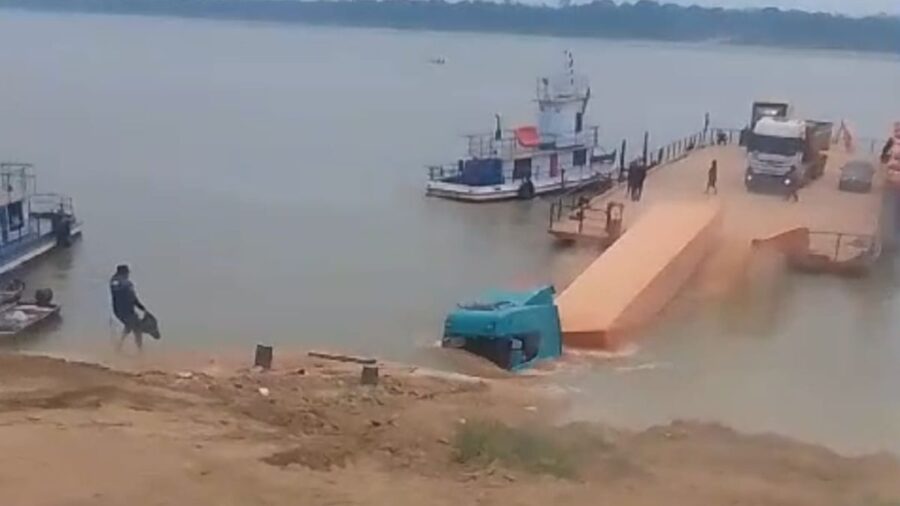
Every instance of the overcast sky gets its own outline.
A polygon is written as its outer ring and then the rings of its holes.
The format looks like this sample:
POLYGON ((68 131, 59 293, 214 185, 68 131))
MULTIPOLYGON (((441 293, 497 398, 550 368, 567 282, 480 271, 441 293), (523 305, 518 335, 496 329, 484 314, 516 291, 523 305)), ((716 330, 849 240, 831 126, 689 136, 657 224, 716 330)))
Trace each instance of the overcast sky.
POLYGON ((685 5, 694 4, 708 6, 739 7, 757 7, 776 6, 782 8, 793 8, 810 11, 816 11, 837 12, 856 16, 860 15, 875 14, 883 12, 900 16, 900 0, 660 0, 660 3, 675 3, 685 5))

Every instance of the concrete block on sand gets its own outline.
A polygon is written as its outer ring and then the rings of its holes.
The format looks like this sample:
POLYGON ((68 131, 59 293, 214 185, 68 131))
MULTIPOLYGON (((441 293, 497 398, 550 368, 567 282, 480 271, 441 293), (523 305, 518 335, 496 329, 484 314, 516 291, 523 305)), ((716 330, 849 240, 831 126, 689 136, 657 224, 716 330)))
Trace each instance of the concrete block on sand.
POLYGON ((716 240, 722 213, 720 204, 715 201, 700 202, 666 202, 653 205, 622 237, 599 257, 557 298, 565 345, 598 349, 615 349, 621 346, 625 333, 648 322, 668 304, 695 271, 716 240))

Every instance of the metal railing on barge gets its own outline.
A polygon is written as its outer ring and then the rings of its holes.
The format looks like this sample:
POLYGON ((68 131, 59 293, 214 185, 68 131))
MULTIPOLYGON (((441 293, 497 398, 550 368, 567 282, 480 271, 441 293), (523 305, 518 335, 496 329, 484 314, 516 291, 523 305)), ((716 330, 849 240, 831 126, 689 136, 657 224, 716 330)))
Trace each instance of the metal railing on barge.
POLYGON ((572 150, 599 147, 599 126, 588 126, 582 131, 569 136, 541 135, 539 145, 533 147, 520 145, 515 130, 506 130, 502 132, 501 138, 497 139, 495 134, 474 134, 466 135, 467 143, 467 153, 469 157, 482 159, 491 158, 512 159, 518 157, 530 156, 545 151, 572 150))
MULTIPOLYGON (((567 236, 573 235, 597 237, 598 233, 604 233, 611 219, 609 208, 591 208, 591 200, 622 185, 626 181, 629 168, 646 165, 650 172, 684 158, 696 150, 715 145, 722 146, 738 144, 743 141, 744 131, 740 129, 728 128, 711 128, 685 136, 653 149, 649 148, 649 134, 644 134, 645 144, 641 156, 628 160, 624 154, 628 144, 623 141, 619 154, 617 181, 597 187, 591 191, 580 190, 561 194, 552 199, 550 209, 549 226, 548 230, 558 236, 567 236), (571 223, 561 235, 558 229, 561 222, 571 223)), ((624 207, 617 211, 623 213, 624 207)))
POLYGON ((798 254, 789 254, 787 258, 790 266, 800 271, 817 274, 826 273, 856 277, 868 275, 881 254, 882 246, 878 237, 870 234, 863 234, 825 231, 810 231, 808 251, 798 254))
POLYGON ((624 203, 609 202, 604 208, 595 208, 591 207, 592 198, 587 196, 584 192, 577 192, 551 203, 551 213, 549 229, 554 231, 554 225, 564 220, 575 224, 573 230, 557 231, 558 235, 573 236, 588 236, 598 239, 603 239, 615 236, 621 231, 615 227, 620 226, 624 211, 624 203))
POLYGON ((876 236, 871 234, 865 234, 827 231, 810 231, 810 252, 827 256, 831 261, 838 262, 859 258, 873 260, 880 256, 881 248, 880 242, 876 236), (851 251, 852 255, 842 255, 842 248, 851 251))

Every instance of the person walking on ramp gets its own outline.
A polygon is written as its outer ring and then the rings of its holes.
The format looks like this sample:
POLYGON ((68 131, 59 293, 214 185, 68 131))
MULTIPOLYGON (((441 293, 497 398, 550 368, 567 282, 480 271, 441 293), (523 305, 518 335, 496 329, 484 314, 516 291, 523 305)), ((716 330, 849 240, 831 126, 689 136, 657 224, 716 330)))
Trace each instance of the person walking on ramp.
POLYGON ((635 196, 634 201, 640 201, 642 197, 643 191, 647 176, 648 169, 646 165, 639 165, 637 174, 636 179, 635 196))
POLYGON ((714 158, 708 171, 708 175, 706 188, 705 193, 709 194, 711 192, 716 195, 718 194, 717 185, 717 179, 718 171, 717 166, 717 162, 714 158))
POLYGON ((799 202, 799 193, 800 182, 796 178, 792 178, 791 183, 787 187, 786 200, 794 203, 799 202))
POLYGON ((627 180, 627 197, 632 201, 636 201, 635 195, 636 189, 637 173, 635 165, 632 163, 628 169, 627 180))

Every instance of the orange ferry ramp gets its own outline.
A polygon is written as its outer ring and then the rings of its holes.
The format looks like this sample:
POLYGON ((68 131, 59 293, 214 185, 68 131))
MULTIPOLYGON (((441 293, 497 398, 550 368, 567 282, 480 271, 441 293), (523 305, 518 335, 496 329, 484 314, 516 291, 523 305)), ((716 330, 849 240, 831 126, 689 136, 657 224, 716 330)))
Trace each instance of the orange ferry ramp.
POLYGON ((722 215, 721 207, 717 200, 701 202, 672 201, 652 204, 622 237, 592 263, 557 299, 564 341, 569 346, 600 349, 616 349, 621 343, 623 334, 645 323, 661 311, 696 270, 703 258, 714 245, 722 215))

